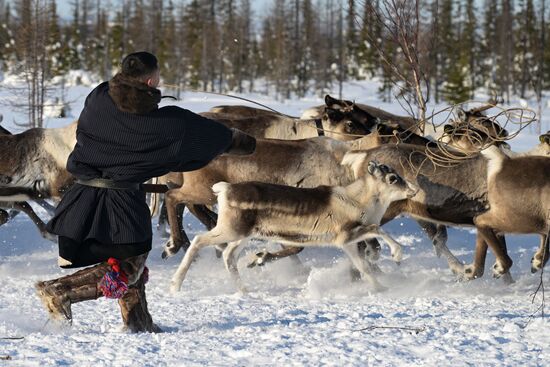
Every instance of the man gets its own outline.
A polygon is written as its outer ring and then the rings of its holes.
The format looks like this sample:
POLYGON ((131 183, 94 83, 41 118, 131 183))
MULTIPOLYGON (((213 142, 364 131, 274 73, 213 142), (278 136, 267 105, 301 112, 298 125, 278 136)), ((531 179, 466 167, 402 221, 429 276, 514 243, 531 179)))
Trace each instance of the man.
POLYGON ((147 280, 146 256, 151 249, 152 234, 150 214, 140 183, 157 176, 161 176, 171 171, 188 171, 201 168, 221 153, 250 154, 255 148, 255 139, 237 130, 231 130, 220 124, 175 106, 157 107, 162 97, 158 88, 160 73, 156 56, 146 52, 136 52, 123 59, 121 71, 108 82, 102 83, 89 94, 79 120, 76 145, 67 162, 67 170, 77 178, 76 182, 65 194, 48 226, 49 231, 59 236, 59 265, 64 268, 75 268, 98 264, 64 277, 35 284, 38 294, 53 319, 64 321, 72 319, 71 304, 101 297, 118 298, 125 327, 133 332, 144 331, 152 332, 161 330, 153 323, 147 308, 144 285, 147 280))

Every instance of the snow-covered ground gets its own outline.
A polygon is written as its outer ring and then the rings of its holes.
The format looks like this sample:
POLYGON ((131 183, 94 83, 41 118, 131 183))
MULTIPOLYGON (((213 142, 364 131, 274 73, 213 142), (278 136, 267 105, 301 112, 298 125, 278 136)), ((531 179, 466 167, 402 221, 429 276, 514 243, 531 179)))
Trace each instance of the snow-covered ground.
MULTIPOLYGON (((530 258, 538 246, 537 236, 509 236, 508 247, 514 264, 512 273, 516 281, 512 286, 490 277, 489 268, 485 277, 471 282, 457 282, 443 260, 436 257, 429 241, 414 221, 402 217, 384 226, 404 247, 405 259, 399 267, 390 261, 388 251, 383 251, 380 281, 391 289, 382 293, 371 293, 368 285, 362 282, 351 283, 348 261, 340 251, 329 249, 308 249, 299 255, 304 267, 286 260, 260 268, 247 269, 245 265, 250 254, 264 245, 253 244, 242 253, 239 264, 244 281, 251 292, 240 295, 212 249, 205 249, 190 271, 180 293, 172 294, 168 291, 169 281, 181 258, 181 254, 167 260, 159 258, 164 240, 156 235, 148 263, 152 277, 147 287, 150 310, 156 323, 165 331, 160 334, 126 334, 119 332, 120 318, 116 302, 104 299, 73 305, 74 323, 69 330, 54 330, 51 324, 44 326, 48 317, 34 293, 33 282, 70 273, 56 267, 56 245, 43 239, 27 217, 20 215, 0 229, 0 364, 8 366, 130 366, 323 365, 442 366, 483 365, 528 366, 547 365, 549 359, 550 321, 536 312, 540 298, 531 303, 531 295, 537 287, 540 277, 530 273, 530 258), (16 340, 8 337, 25 337, 16 340)), ((449 247, 463 262, 471 262, 476 232, 465 228, 449 230, 449 247)), ((347 98, 374 105, 393 112, 400 112, 399 104, 381 104, 376 97, 376 84, 364 83, 349 83, 345 89, 347 98)), ((297 101, 278 102, 261 95, 249 94, 245 96, 288 114, 299 115, 305 108, 322 103, 321 99, 313 97, 297 101)), ((198 112, 218 104, 234 104, 240 101, 216 96, 186 93, 177 104, 198 112)), ((73 113, 78 115, 90 87, 71 87, 68 93, 73 113)), ((518 150, 526 150, 537 142, 537 135, 525 130, 511 145, 518 150)), ((3 108, 5 127, 14 128, 12 121, 23 122, 24 116, 19 112, 3 108)), ((186 214, 185 221, 191 234, 204 229, 186 214)), ((47 126, 61 126, 73 119, 47 120, 47 126)), ((0 89, 0 102, 10 98, 6 89, 0 89)), ((550 127, 547 108, 544 132, 550 127)), ((487 263, 489 267, 495 259, 489 254, 487 263)))

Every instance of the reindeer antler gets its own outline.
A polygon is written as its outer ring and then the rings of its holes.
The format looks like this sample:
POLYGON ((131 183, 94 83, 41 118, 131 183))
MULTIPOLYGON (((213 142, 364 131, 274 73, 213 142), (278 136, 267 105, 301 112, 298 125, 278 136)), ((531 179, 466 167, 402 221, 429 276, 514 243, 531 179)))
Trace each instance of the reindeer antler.
POLYGON ((469 114, 476 115, 481 114, 481 112, 488 110, 494 107, 500 102, 501 102, 498 98, 496 94, 493 94, 491 98, 487 103, 476 108, 473 108, 468 111, 469 114))

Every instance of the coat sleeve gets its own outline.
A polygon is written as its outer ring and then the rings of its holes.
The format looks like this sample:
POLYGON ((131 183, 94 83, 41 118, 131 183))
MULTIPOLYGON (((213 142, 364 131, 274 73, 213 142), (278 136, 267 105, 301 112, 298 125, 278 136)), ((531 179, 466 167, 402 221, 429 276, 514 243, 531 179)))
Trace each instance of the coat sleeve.
POLYGON ((173 171, 190 171, 202 168, 219 155, 227 151, 232 143, 232 131, 222 124, 206 118, 185 109, 185 132, 182 141, 180 153, 181 160, 177 167, 173 168, 173 171))

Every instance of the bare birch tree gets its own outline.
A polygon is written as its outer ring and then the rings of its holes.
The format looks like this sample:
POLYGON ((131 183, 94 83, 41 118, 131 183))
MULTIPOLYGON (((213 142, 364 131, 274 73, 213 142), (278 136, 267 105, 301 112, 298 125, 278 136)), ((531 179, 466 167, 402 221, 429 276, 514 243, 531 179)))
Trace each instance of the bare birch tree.
MULTIPOLYGON (((393 80, 401 101, 405 102, 404 106, 412 116, 416 115, 412 105, 417 105, 419 125, 421 131, 425 130, 427 103, 429 99, 429 80, 426 74, 426 66, 421 60, 421 54, 429 44, 424 38, 427 32, 423 32, 420 14, 421 0, 381 0, 379 6, 374 6, 372 2, 365 2, 364 4, 383 28, 383 43, 391 43, 400 50, 400 57, 396 59, 392 58, 393 54, 389 55, 386 47, 378 49, 379 55, 384 63, 389 67, 395 78, 393 80)), ((377 44, 376 40, 372 40, 373 45, 377 44)))

